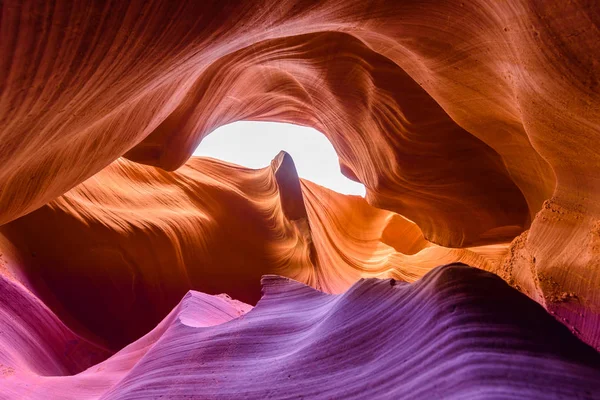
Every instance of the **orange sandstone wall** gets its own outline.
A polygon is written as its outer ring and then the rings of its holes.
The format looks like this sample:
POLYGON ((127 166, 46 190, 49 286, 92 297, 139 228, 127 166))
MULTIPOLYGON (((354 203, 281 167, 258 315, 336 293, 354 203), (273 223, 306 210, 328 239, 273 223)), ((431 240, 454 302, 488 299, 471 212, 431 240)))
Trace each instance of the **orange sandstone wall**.
MULTIPOLYGON (((394 213, 372 207, 362 197, 341 195, 310 182, 299 180, 291 157, 282 151, 269 168, 252 170, 210 159, 194 158, 176 172, 170 172, 120 159, 90 179, 43 207, 0 228, 1 236, 16 247, 13 259, 20 259, 11 269, 62 318, 84 334, 91 331, 114 348, 119 348, 151 330, 179 301, 188 290, 193 289, 213 294, 223 293, 254 304, 260 296, 260 277, 266 273, 288 276, 330 293, 341 293, 362 277, 399 277, 403 280, 414 281, 439 264, 468 260, 472 265, 491 270, 491 263, 468 250, 442 248, 427 242, 415 224, 394 213), (439 248, 434 257, 420 255, 420 249, 439 248)), ((504 253, 500 252, 494 258, 497 262, 504 253)))

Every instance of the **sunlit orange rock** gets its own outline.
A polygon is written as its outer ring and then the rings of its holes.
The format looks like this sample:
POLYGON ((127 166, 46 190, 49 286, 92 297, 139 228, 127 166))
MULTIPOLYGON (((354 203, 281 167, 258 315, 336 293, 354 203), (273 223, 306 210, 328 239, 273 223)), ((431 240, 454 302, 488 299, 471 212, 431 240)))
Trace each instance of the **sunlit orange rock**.
MULTIPOLYGON (((21 260, 12 270, 66 321, 74 321, 118 348, 148 332, 168 313, 189 289, 214 294, 225 293, 252 304, 260 298, 260 275, 275 273, 293 278, 330 293, 341 293, 361 277, 395 277, 412 282, 441 263, 465 261, 485 269, 492 269, 489 262, 464 249, 442 249, 426 241, 416 225, 394 213, 372 207, 362 197, 341 195, 307 181, 299 180, 291 157, 283 152, 266 169, 252 170, 210 159, 195 158, 173 173, 121 159, 69 192, 36 211, 1 227, 0 235, 15 246, 12 257, 21 260)), ((504 253, 500 252, 494 258, 497 262, 504 253)))
MULTIPOLYGON (((416 55, 429 56, 431 44, 413 50, 412 58, 398 52, 410 50, 406 44, 389 45, 394 38, 427 35, 430 42, 454 39, 448 35, 428 35, 427 29, 438 28, 426 8, 382 3, 374 16, 361 2, 349 2, 339 10, 337 2, 323 2, 314 7, 301 3, 270 7, 267 15, 257 13, 265 7, 250 1, 228 6, 136 2, 109 10, 91 8, 84 14, 57 4, 48 36, 58 39, 37 43, 35 31, 51 14, 29 12, 28 4, 9 8, 9 20, 19 20, 20 41, 6 51, 11 74, 6 86, 6 121, 3 153, 11 160, 0 176, 5 222, 44 204, 124 154, 132 160, 174 170, 185 162, 203 136, 221 124, 240 119, 278 120, 313 125, 331 139, 347 171, 366 185, 371 203, 401 213, 420 225, 427 238, 444 245, 459 246, 512 238, 524 229, 532 212, 504 164, 501 153, 460 127, 429 92, 426 84, 410 74, 416 55), (31 73, 17 64, 39 54, 40 58, 27 64, 32 68, 48 68, 48 77, 31 73), (38 87, 42 90, 30 107, 23 96, 38 87), (103 30, 101 23, 120 28, 96 38, 95 29, 103 30), (16 140, 32 130, 44 146, 33 140, 16 140), (44 64, 41 56, 45 54, 60 64, 44 64), (428 25, 415 27, 412 20, 428 20, 428 25), (236 15, 243 15, 248 24, 236 23, 236 15), (379 30, 364 29, 370 24, 379 25, 379 30), (90 44, 85 54, 77 48, 90 44), (385 54, 376 50, 383 45, 385 54)), ((441 7, 444 11, 465 14, 466 10, 441 7)))
POLYGON ((296 223, 284 215, 275 176, 271 168, 259 171, 249 170, 217 162, 197 159, 174 174, 121 159, 68 193, 38 210, 1 228, 3 235, 20 249, 27 276, 44 299, 54 297, 67 311, 91 330, 117 346, 122 346, 152 329, 173 307, 191 287, 210 293, 225 293, 248 302, 256 302, 260 295, 260 277, 266 273, 284 273, 289 276, 312 273, 304 267, 310 264, 310 244, 305 217, 303 222, 296 223))

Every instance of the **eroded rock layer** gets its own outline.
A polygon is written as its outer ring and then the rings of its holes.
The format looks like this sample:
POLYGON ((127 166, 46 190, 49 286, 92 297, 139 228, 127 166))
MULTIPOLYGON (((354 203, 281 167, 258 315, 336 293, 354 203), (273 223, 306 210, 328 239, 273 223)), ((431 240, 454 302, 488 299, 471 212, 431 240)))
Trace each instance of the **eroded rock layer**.
MULTIPOLYGON (((275 7, 269 2, 251 1, 221 2, 115 1, 102 3, 59 1, 3 2, 2 13, 0 131, 0 223, 8 222, 45 204, 96 173, 120 156, 172 170, 183 164, 202 137, 221 124, 241 119, 289 121, 314 126, 329 137, 340 156, 344 172, 366 184, 369 203, 401 213, 418 224, 428 240, 451 247, 510 240, 524 229, 548 199, 580 224, 535 222, 527 239, 529 251, 549 264, 536 262, 533 275, 548 275, 561 287, 578 295, 585 319, 598 321, 588 310, 598 308, 598 273, 598 257, 590 241, 600 213, 598 183, 600 113, 599 11, 592 1, 559 2, 515 0, 500 3, 448 1, 283 1, 275 7), (577 245, 585 247, 586 257, 575 257, 577 245), (573 282, 570 277, 592 275, 573 282), (562 237, 582 238, 572 243, 562 237)), ((555 303, 546 287, 529 280, 546 304, 555 303)), ((598 332, 587 332, 586 340, 598 343, 598 332)), ((518 277, 529 266, 515 263, 518 277)))
MULTIPOLYGON (((347 168, 368 186, 373 196, 415 191, 419 179, 422 192, 449 192, 438 200, 453 203, 452 190, 460 190, 454 207, 477 206, 477 212, 500 213, 492 227, 523 223, 522 219, 501 218, 507 208, 492 209, 496 199, 483 197, 489 204, 468 203, 471 197, 486 196, 484 189, 496 173, 496 185, 502 185, 501 159, 490 149, 457 126, 437 103, 459 116, 476 110, 477 122, 497 122, 491 136, 504 132, 513 139, 512 151, 499 152, 505 158, 513 153, 531 156, 514 166, 507 162, 510 173, 536 188, 551 174, 528 143, 518 143, 520 117, 507 102, 521 103, 509 90, 525 79, 520 70, 539 72, 530 81, 544 81, 554 73, 575 83, 594 74, 577 75, 593 43, 549 37, 546 46, 582 56, 581 66, 564 75, 559 66, 538 65, 547 60, 536 58, 540 33, 534 22, 544 19, 546 30, 560 31, 555 14, 571 11, 586 28, 595 22, 593 9, 577 4, 547 7, 533 3, 478 7, 474 4, 377 3, 368 6, 358 2, 287 2, 276 8, 249 2, 225 5, 196 2, 172 4, 156 1, 94 7, 61 3, 32 3, 5 8, 7 35, 18 28, 20 33, 5 43, 7 85, 4 93, 7 128, 5 150, 11 157, 11 168, 4 169, 5 185, 6 218, 11 219, 55 196, 87 175, 94 173, 148 135, 148 139, 129 153, 132 158, 170 168, 181 166, 201 136, 219 124, 240 118, 283 119, 314 124, 332 138, 347 168), (34 123, 47 150, 43 153, 34 138, 20 143, 15 138, 34 123), (425 153, 435 159, 409 173, 409 157, 425 153), (80 167, 77 175, 53 161, 60 146, 62 156, 80 167), (481 107, 481 100, 472 95, 478 86, 485 87, 486 106, 499 99, 497 107, 481 107), (520 25, 532 35, 515 40, 510 25, 520 25), (483 27, 460 23, 470 17, 487 22, 483 27), (36 89, 36 104, 27 104, 25 95, 36 89), (524 161, 537 173, 525 180, 524 161), (463 93, 470 94, 460 102, 460 112, 451 103, 463 93), (53 185, 35 185, 55 176, 53 185), (60 111, 69 117, 48 119, 60 111), (29 58, 34 58, 27 68, 18 68, 29 58), (86 163, 76 163, 74 157, 86 158, 86 163), (47 35, 34 33, 41 25, 47 35), (449 66, 448 55, 456 60, 449 66)), ((436 222, 440 233, 429 232, 443 242, 463 243, 443 230, 472 229, 458 219, 444 225, 436 222)), ((542 195, 525 195, 534 211, 552 191, 552 181, 542 195)), ((503 192, 517 213, 520 203, 507 186, 503 192)), ((433 201, 422 201, 415 205, 443 212, 433 201)), ((401 208, 408 213, 417 213, 420 208, 411 203, 401 208)), ((573 85, 570 90, 584 92, 590 99, 590 88, 573 85)), ((473 129, 475 135, 494 143, 477 129, 473 129)), ((531 84, 522 89, 535 92, 531 84)), ((596 115, 590 109, 584 117, 596 115)))
MULTIPOLYGON (((64 399, 97 398, 107 399, 188 398, 209 398, 213 399, 306 397, 313 398, 457 398, 592 398, 600 389, 600 355, 577 339, 541 307, 492 274, 462 265, 456 264, 437 268, 413 285, 392 280, 362 279, 341 295, 328 295, 287 278, 268 276, 263 279, 263 296, 255 308, 223 297, 190 292, 154 330, 105 361, 76 375, 45 377, 28 368, 15 368, 10 379, 4 379, 0 391, 4 398, 46 398, 59 395, 64 399)), ((57 344, 67 345, 58 338, 57 344)))
MULTIPOLYGON (((509 0, 500 2, 475 1, 295 0, 190 1, 138 0, 122 1, 10 0, 1 3, 0 53, 0 274, 43 299, 30 305, 33 313, 51 311, 70 327, 56 334, 61 337, 81 336, 91 347, 118 349, 153 328, 191 288, 212 294, 226 292, 250 304, 258 299, 260 275, 275 273, 293 278, 329 293, 342 293, 360 277, 395 277, 412 282, 440 263, 459 260, 494 272, 541 304, 588 344, 600 350, 600 27, 600 8, 592 1, 509 0), (282 153, 267 170, 251 171, 216 162, 188 160, 197 144, 217 126, 242 119, 291 122, 316 127, 332 141, 345 174, 367 186, 367 200, 340 196, 296 178, 292 163, 282 153)), ((79 366, 62 360, 51 368, 69 371, 79 366)))
POLYGON ((1 227, 0 235, 13 246, 13 265, 10 269, 65 320, 96 334, 117 350, 151 330, 175 305, 189 289, 215 294, 223 293, 252 304, 260 297, 260 277, 265 274, 278 274, 290 277, 330 293, 341 293, 362 276, 395 277, 412 282, 440 263, 463 261, 491 271, 505 253, 505 245, 488 259, 476 253, 485 249, 445 249, 427 242, 415 224, 394 213, 372 207, 359 196, 345 196, 298 178, 292 159, 283 151, 266 169, 252 170, 210 159, 195 158, 173 173, 121 159, 69 192, 36 211, 1 227))

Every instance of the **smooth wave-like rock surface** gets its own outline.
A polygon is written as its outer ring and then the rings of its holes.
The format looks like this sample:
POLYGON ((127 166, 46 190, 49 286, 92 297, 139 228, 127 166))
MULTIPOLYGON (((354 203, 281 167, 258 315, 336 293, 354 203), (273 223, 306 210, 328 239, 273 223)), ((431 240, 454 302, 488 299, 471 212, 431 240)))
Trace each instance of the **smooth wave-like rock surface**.
POLYGON ((459 264, 436 268, 416 283, 410 284, 389 280, 367 279, 358 282, 341 295, 329 295, 287 278, 269 275, 263 278, 263 296, 255 308, 222 296, 213 296, 191 291, 154 330, 108 359, 76 375, 44 376, 31 370, 14 366, 9 375, 0 376, 0 394, 1 398, 122 399, 188 398, 198 399, 331 398, 386 398, 393 399, 438 398, 458 399, 473 398, 542 398, 547 399, 570 398, 592 399, 600 390, 600 355, 581 342, 537 304, 492 274, 459 264))
MULTIPOLYGON (((436 39, 442 47, 452 36, 432 34, 424 49, 392 41, 403 38, 427 36, 427 27, 438 29, 434 18, 423 24, 431 12, 457 13, 462 19, 469 10, 440 5, 437 10, 424 5, 379 3, 376 12, 360 1, 336 2, 287 2, 275 7, 246 0, 232 4, 185 2, 133 2, 106 7, 81 4, 81 10, 59 1, 54 3, 18 3, 6 9, 7 19, 15 24, 6 28, 14 39, 5 43, 7 82, 3 98, 7 101, 3 153, 12 162, 1 172, 3 216, 0 222, 9 221, 51 200, 125 153, 130 159, 170 169, 182 166, 202 137, 221 124, 240 119, 282 120, 313 125, 329 137, 340 155, 345 171, 365 183, 372 203, 397 211, 419 224, 430 240, 453 246, 512 237, 526 226, 530 215, 525 198, 511 178, 500 153, 459 126, 427 90, 429 85, 409 73, 417 66, 421 67, 436 39), (24 131, 37 133, 23 142, 24 131), (36 89, 35 104, 26 102, 36 89), (37 33, 40 26, 47 28, 44 35, 37 33)), ((480 33, 473 32, 473 40, 483 40, 480 33)))
POLYGON ((233 297, 252 304, 260 298, 260 275, 277 274, 293 278, 329 293, 341 293, 362 277, 393 277, 407 281, 414 281, 439 264, 460 261, 489 270, 499 263, 506 252, 506 244, 490 256, 481 255, 489 246, 471 249, 447 249, 427 242, 416 225, 397 214, 370 206, 362 197, 342 195, 298 178, 291 156, 281 152, 267 169, 253 170, 210 159, 195 158, 173 173, 121 159, 69 192, 36 211, 1 227, 0 236, 14 245, 12 271, 70 325, 82 326, 108 342, 112 348, 118 349, 150 331, 175 305, 188 290, 192 289, 212 294, 227 293, 233 297))
POLYGON ((427 1, 299 0, 218 2, 143 0, 98 2, 55 0, 3 1, 0 53, 0 224, 8 223, 50 202, 123 156, 134 161, 173 170, 184 164, 202 138, 219 125, 241 119, 283 121, 313 126, 328 136, 340 156, 342 171, 365 184, 369 204, 395 212, 417 223, 426 239, 449 248, 504 243, 521 234, 501 272, 506 279, 544 305, 596 348, 600 348, 600 260, 597 241, 600 212, 599 168, 600 94, 600 10, 593 1, 427 1))
POLYGON ((0 274, 0 388, 5 382, 2 378, 9 380, 16 371, 35 374, 41 376, 55 376, 75 374, 103 360, 112 354, 109 350, 91 343, 75 334, 32 293, 17 282, 0 274))
POLYGON ((597 396, 600 327, 600 8, 594 1, 488 0, 321 0, 168 1, 164 0, 5 0, 0 7, 0 394, 8 398, 138 398, 193 395, 216 398, 285 396, 360 397, 549 398, 597 396), (366 185, 367 199, 340 195, 298 178, 291 157, 281 152, 267 169, 255 170, 190 156, 200 141, 218 126, 239 120, 279 121, 311 126, 324 133, 338 152, 342 173, 366 185), (266 278, 265 295, 254 310, 247 312, 260 297, 260 276, 274 274, 294 279, 266 278), (482 270, 491 271, 543 306, 549 313, 482 270), (458 260, 480 270, 457 266, 431 269, 458 260), (213 296, 223 292, 245 303, 213 296))

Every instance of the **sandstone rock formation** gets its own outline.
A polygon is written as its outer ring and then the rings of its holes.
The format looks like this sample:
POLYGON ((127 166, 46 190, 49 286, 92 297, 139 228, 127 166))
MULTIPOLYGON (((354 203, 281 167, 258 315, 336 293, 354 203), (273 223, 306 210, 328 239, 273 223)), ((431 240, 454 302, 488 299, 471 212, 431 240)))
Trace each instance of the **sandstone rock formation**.
MULTIPOLYGON (((600 8, 592 1, 507 0, 502 2, 446 0, 416 1, 355 0, 125 1, 8 0, 1 4, 0 79, 0 299, 6 320, 0 333, 1 379, 11 383, 11 395, 29 395, 17 370, 31 377, 74 374, 131 343, 140 358, 149 341, 133 342, 149 332, 167 330, 186 302, 176 304, 191 289, 215 295, 221 292, 253 305, 260 297, 260 275, 283 275, 330 294, 342 294, 361 278, 379 277, 413 282, 438 265, 459 261, 493 272, 537 302, 588 345, 600 350, 600 8), (298 178, 292 160, 282 152, 267 169, 253 171, 217 161, 189 158, 198 143, 217 126, 238 120, 282 121, 315 127, 329 138, 339 155, 342 172, 367 186, 367 200, 340 195, 298 178)), ((135 387, 121 387, 113 373, 92 396, 134 395, 135 387)), ((245 307, 224 299, 215 325, 245 307)), ((556 340, 540 341, 546 362, 556 340)), ((294 301, 282 299, 292 313, 303 303, 303 295, 294 301)), ((333 298, 305 289, 308 301, 333 298)), ((588 373, 582 371, 579 394, 585 395, 588 373)), ((538 333, 520 319, 515 329, 538 333)), ((138 360, 127 355, 123 365, 132 366, 138 360)), ((568 337, 577 355, 586 352, 568 337)), ((129 377, 151 372, 150 364, 129 377)), ((130 369, 117 363, 107 368, 122 371, 130 369)), ((565 358, 552 356, 558 369, 565 358)), ((229 389, 215 390, 215 396, 225 396, 229 389)), ((497 297, 515 295, 502 288, 497 297)), ((545 321, 538 309, 532 315, 545 321)))
MULTIPOLYGON (((505 398, 515 396, 526 398, 590 398, 600 390, 600 355, 579 341, 541 307, 492 274, 462 265, 451 265, 435 269, 422 280, 412 285, 391 280, 360 280, 342 295, 327 295, 289 279, 273 276, 263 278, 263 296, 255 308, 226 298, 191 291, 154 330, 106 360, 76 375, 59 374, 49 377, 27 368, 10 371, 16 378, 4 380, 3 394, 17 398, 45 398, 56 396, 65 399, 97 398, 118 399, 198 397, 216 399, 285 397, 332 398, 505 398)), ((0 351, 0 361, 7 357, 0 351)), ((28 344, 34 349, 37 341, 28 344)))
POLYGON ((254 304, 260 296, 260 277, 265 274, 278 274, 290 277, 331 293, 341 293, 363 276, 394 277, 413 282, 438 264, 461 261, 492 271, 506 252, 506 244, 490 257, 478 254, 491 246, 468 249, 445 249, 427 242, 416 225, 394 213, 372 207, 362 197, 342 195, 298 178, 292 159, 282 152, 267 169, 251 170, 211 159, 195 158, 174 173, 120 159, 82 184, 39 209, 0 228, 0 235, 15 246, 12 255, 20 260, 12 269, 63 319, 76 321, 118 349, 148 332, 174 307, 188 290, 193 289, 213 294, 226 293, 237 299, 254 304))

